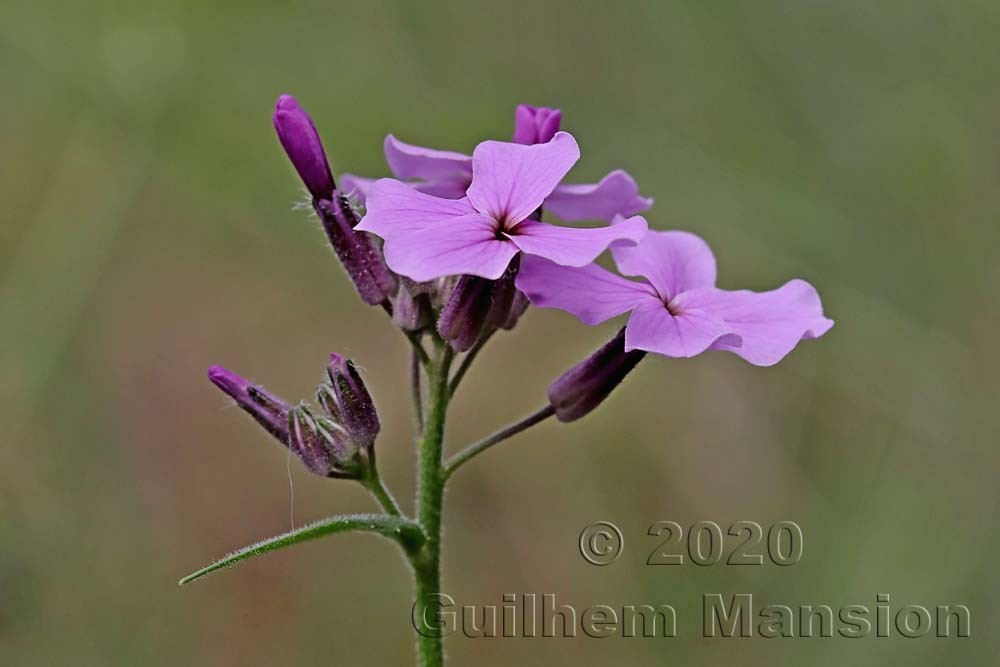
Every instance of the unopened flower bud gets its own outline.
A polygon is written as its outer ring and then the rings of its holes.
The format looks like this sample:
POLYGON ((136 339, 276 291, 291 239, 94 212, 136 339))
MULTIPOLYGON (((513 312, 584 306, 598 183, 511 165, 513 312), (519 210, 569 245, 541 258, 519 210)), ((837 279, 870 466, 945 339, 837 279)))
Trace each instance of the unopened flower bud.
POLYGON ((359 446, 369 449, 373 446, 380 430, 380 421, 373 401, 353 362, 336 353, 331 353, 328 368, 329 384, 321 385, 318 391, 318 400, 333 420, 340 425, 359 446))
POLYGON ((279 97, 274 111, 273 122, 280 141, 291 162, 314 199, 329 199, 335 187, 334 180, 318 133, 310 117, 299 105, 294 97, 286 94, 279 97))
POLYGON ((491 308, 491 303, 494 281, 476 276, 463 275, 456 282, 447 302, 440 313, 437 325, 438 331, 442 338, 450 343, 454 350, 461 352, 469 350, 478 340, 491 308))
POLYGON ((397 278, 387 267, 381 250, 371 235, 354 229, 359 222, 359 217, 348 198, 338 191, 334 191, 331 199, 315 200, 314 207, 334 250, 353 282, 362 300, 369 305, 380 305, 397 294, 397 278))
POLYGON ((490 307, 486 317, 486 324, 498 328, 504 327, 509 322, 516 296, 518 291, 515 285, 515 279, 520 268, 521 258, 518 254, 510 263, 504 273, 493 284, 490 295, 490 307))
POLYGON ((584 416, 598 406, 639 362, 647 354, 641 350, 624 351, 624 327, 614 338, 591 355, 556 379, 548 388, 548 398, 556 413, 557 418, 563 422, 571 422, 584 416))
POLYGON ((220 366, 212 366, 208 372, 209 380, 234 400, 240 408, 247 412, 263 427, 276 438, 284 443, 288 442, 288 417, 289 407, 285 402, 239 376, 220 366))
POLYGON ((517 291, 515 295, 511 306, 509 315, 504 323, 500 325, 502 329, 509 330, 514 328, 523 314, 526 312, 530 305, 530 301, 523 292, 517 291))
POLYGON ((370 305, 381 305, 396 294, 397 279, 387 268, 381 251, 370 234, 353 230, 360 218, 348 199, 338 191, 318 133, 311 119, 291 95, 282 95, 277 102, 273 120, 280 142, 312 197, 313 205, 334 250, 353 282, 363 301, 370 305))
POLYGON ((392 318, 395 325, 406 331, 415 332, 424 330, 431 324, 433 317, 433 311, 431 296, 435 289, 434 283, 419 283, 400 276, 398 289, 392 303, 392 318))
POLYGON ((358 446, 344 428, 330 420, 322 417, 316 417, 303 405, 291 409, 288 416, 289 447, 310 471, 321 476, 329 477, 359 479, 364 475, 365 463, 360 454, 358 446))
POLYGON ((515 143, 527 145, 546 143, 551 140, 560 129, 561 115, 561 110, 544 107, 535 107, 528 105, 518 105, 515 114, 515 129, 513 139, 515 143))

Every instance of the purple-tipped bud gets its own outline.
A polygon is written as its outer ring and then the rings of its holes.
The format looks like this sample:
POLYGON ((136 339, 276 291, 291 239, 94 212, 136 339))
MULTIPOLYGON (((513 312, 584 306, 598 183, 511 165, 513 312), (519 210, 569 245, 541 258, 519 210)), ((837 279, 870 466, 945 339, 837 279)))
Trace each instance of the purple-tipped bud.
POLYGON ((307 188, 315 199, 329 199, 336 186, 318 133, 310 117, 299 105, 293 96, 285 94, 279 97, 276 104, 273 118, 274 126, 284 150, 307 188))
POLYGON ((625 333, 623 328, 614 338, 591 355, 556 379, 548 388, 548 397, 558 419, 563 422, 571 422, 584 416, 598 406, 639 362, 646 354, 641 350, 625 351, 624 346, 625 333))
POLYGON ((346 196, 334 190, 332 199, 316 200, 313 205, 334 250, 353 282, 362 300, 369 305, 380 305, 396 295, 398 283, 396 277, 387 267, 381 251, 370 234, 356 231, 354 227, 359 223, 359 216, 346 196))
POLYGON ((353 362, 336 353, 331 353, 328 368, 328 376, 331 383, 320 385, 318 392, 318 400, 333 420, 342 426, 349 435, 359 446, 369 449, 373 446, 380 430, 380 421, 373 401, 353 362))
POLYGON ((549 142, 560 129, 561 117, 561 110, 544 107, 535 107, 528 105, 518 105, 515 114, 515 128, 513 140, 517 144, 529 145, 549 142))
POLYGON ((248 413, 263 427, 276 438, 285 444, 288 440, 288 417, 289 407, 285 402, 239 376, 220 366, 212 366, 208 372, 209 379, 220 389, 234 400, 242 409, 248 413))
POLYGON ((360 455, 358 447, 344 428, 323 417, 316 418, 305 406, 298 406, 290 410, 287 421, 289 434, 288 446, 311 472, 326 477, 359 479, 364 475, 365 464, 360 455))
POLYGON ((475 276, 464 275, 459 278, 451 292, 450 297, 440 313, 437 325, 438 332, 444 340, 448 341, 454 350, 461 352, 466 351, 473 347, 482 332, 488 315, 491 309, 494 281, 475 276))
POLYGON ((318 133, 311 119, 291 95, 282 95, 277 102, 273 120, 279 139, 287 154, 313 198, 313 206, 336 253, 355 285, 362 300, 371 305, 383 304, 396 293, 396 278, 386 266, 381 251, 369 234, 353 231, 360 218, 346 197, 338 192, 318 133))

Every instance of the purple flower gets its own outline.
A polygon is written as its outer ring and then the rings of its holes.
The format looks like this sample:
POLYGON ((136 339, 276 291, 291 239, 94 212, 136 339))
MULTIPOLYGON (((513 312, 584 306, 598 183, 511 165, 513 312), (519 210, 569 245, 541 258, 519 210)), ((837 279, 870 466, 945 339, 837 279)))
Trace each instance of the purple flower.
POLYGON ((560 131, 549 143, 528 146, 494 141, 483 142, 474 150, 472 182, 464 198, 456 200, 430 196, 394 179, 381 179, 372 187, 367 203, 367 212, 357 229, 372 232, 385 239, 385 258, 391 270, 415 280, 424 281, 448 275, 473 275, 495 280, 503 274, 512 258, 520 252, 543 257, 562 265, 583 266, 593 261, 614 240, 638 241, 646 232, 646 221, 637 216, 610 227, 581 229, 563 228, 529 219, 579 158, 579 147, 571 135, 560 131))
POLYGON ((631 246, 616 244, 610 248, 620 273, 629 276, 641 276, 645 281, 629 281, 595 265, 572 269, 538 257, 524 257, 516 284, 536 306, 559 308, 577 316, 584 324, 593 325, 630 311, 625 336, 624 351, 643 350, 671 357, 692 357, 710 349, 731 351, 754 365, 767 366, 777 363, 803 339, 819 338, 833 326, 833 321, 824 317, 818 293, 808 282, 795 279, 775 290, 763 292, 721 290, 715 287, 716 267, 714 256, 705 242, 693 234, 677 231, 650 231, 639 244, 631 246))
MULTIPOLYGON (((407 182, 420 192, 448 199, 462 199, 472 183, 474 158, 460 153, 420 147, 405 143, 390 135, 385 138, 384 148, 387 163, 396 178, 407 182)), ((598 220, 609 222, 617 215, 630 216, 650 208, 654 200, 640 196, 637 184, 628 173, 622 170, 614 170, 596 184, 557 185, 544 200, 544 208, 563 221, 598 220)), ((514 142, 523 145, 546 143, 558 133, 561 110, 519 105, 515 115, 514 142)), ((340 178, 343 191, 364 202, 377 181, 344 173, 340 178)))

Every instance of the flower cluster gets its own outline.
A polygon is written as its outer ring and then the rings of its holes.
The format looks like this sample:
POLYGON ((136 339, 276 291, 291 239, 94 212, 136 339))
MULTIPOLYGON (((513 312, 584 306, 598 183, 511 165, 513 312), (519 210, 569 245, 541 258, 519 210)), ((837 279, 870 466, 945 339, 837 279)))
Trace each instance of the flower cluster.
MULTIPOLYGON (((395 178, 372 179, 343 173, 338 187, 314 123, 292 96, 284 95, 277 102, 273 122, 281 144, 309 192, 311 203, 337 255, 365 304, 383 306, 400 328, 417 344, 425 334, 447 342, 457 352, 473 351, 498 330, 512 329, 529 305, 562 309, 592 326, 628 312, 628 322, 610 342, 549 385, 550 411, 562 421, 576 420, 594 409, 648 352, 668 357, 692 357, 708 350, 727 350, 758 366, 773 365, 791 351, 800 340, 822 336, 834 323, 823 315, 818 292, 808 283, 795 279, 768 293, 717 289, 715 259, 705 241, 687 232, 649 230, 641 213, 653 206, 628 173, 617 169, 593 184, 567 184, 562 181, 581 155, 576 139, 561 129, 561 110, 518 105, 512 142, 488 140, 476 145, 471 155, 410 145, 389 134, 384 143, 385 160, 395 178), (593 263, 609 249, 620 276, 593 263), (565 226, 543 220, 543 215, 567 223, 585 220, 606 223, 596 227, 565 226)), ((330 476, 362 476, 378 430, 374 407, 353 366, 334 354, 329 383, 318 396, 328 415, 316 418, 305 406, 293 408, 223 369, 212 368, 210 378, 301 458, 311 471, 330 476)))
MULTIPOLYGON (((412 345, 411 389, 420 439, 414 517, 406 516, 378 474, 375 455, 380 424, 374 403, 354 363, 333 353, 312 407, 305 403, 293 405, 222 367, 211 367, 208 378, 318 476, 358 480, 374 496, 383 513, 331 517, 240 549, 183 579, 182 583, 262 553, 346 530, 375 532, 398 543, 411 567, 417 595, 412 618, 433 619, 432 598, 439 593, 443 498, 446 483, 460 466, 497 444, 553 416, 566 423, 580 418, 598 407, 648 353, 669 357, 691 357, 709 350, 726 350, 760 367, 777 363, 803 339, 820 337, 831 328, 814 287, 797 279, 769 292, 733 291, 716 288, 716 261, 706 242, 687 232, 650 230, 640 214, 653 206, 630 175, 617 169, 594 184, 564 184, 564 179, 581 155, 576 139, 561 129, 561 111, 524 105, 517 107, 512 142, 483 141, 469 155, 408 145, 390 135, 385 141, 385 158, 395 178, 371 179, 345 174, 335 179, 315 125, 291 96, 281 96, 272 119, 281 144, 309 193, 310 202, 336 254, 364 303, 383 308, 412 345), (493 334, 514 328, 530 305, 564 310, 591 326, 628 313, 628 321, 610 341, 551 383, 542 409, 444 459, 444 426, 450 401, 471 363, 493 334), (594 263, 608 250, 619 272, 615 273, 594 263), (599 226, 572 226, 576 221, 591 221, 599 226)), ((445 660, 440 634, 418 632, 417 653, 422 667, 441 667, 445 660)))

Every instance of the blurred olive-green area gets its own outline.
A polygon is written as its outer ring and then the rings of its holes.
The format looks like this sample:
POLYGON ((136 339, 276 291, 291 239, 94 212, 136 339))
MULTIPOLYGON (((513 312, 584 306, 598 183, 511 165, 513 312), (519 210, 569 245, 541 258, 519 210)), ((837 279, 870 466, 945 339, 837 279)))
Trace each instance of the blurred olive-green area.
MULTIPOLYGON (((778 367, 758 369, 720 352, 689 360, 649 359, 599 411, 572 425, 546 423, 462 468, 447 495, 444 589, 459 604, 500 605, 504 593, 551 593, 575 607, 672 604, 680 619, 674 639, 449 639, 445 646, 454 665, 989 665, 998 653, 998 439, 1000 180, 1000 4, 992 1, 836 2, 109 2, 12 0, 0 8, 0 390, 0 665, 412 665, 410 575, 391 544, 370 536, 340 536, 275 553, 178 589, 176 579, 231 549, 323 516, 374 508, 360 487, 311 477, 204 378, 208 365, 222 363, 291 400, 310 396, 332 349, 357 359, 380 406, 384 429, 377 446, 383 474, 410 510, 414 482, 404 340, 379 310, 362 306, 302 202, 302 189, 274 136, 269 115, 277 95, 291 91, 314 117, 337 172, 386 175, 380 144, 389 131, 408 142, 468 152, 483 138, 509 138, 516 103, 558 106, 584 154, 571 179, 583 183, 625 167, 657 203, 647 215, 652 227, 694 230, 715 247, 722 287, 768 289, 796 276, 815 283, 836 326, 823 340, 805 342, 778 367), (966 604, 973 614, 971 638, 712 639, 701 637, 701 598, 710 593, 754 593, 756 604, 875 605, 877 594, 890 593, 892 606, 966 604), (794 566, 646 566, 659 541, 645 532, 657 522, 797 521, 806 537, 803 559, 794 566), (580 529, 596 520, 614 521, 625 534, 625 554, 609 567, 588 566, 577 551, 580 529)), ((467 378, 447 429, 451 451, 539 407, 549 381, 609 337, 615 325, 587 328, 565 313, 532 309, 515 332, 496 337, 467 378)))

